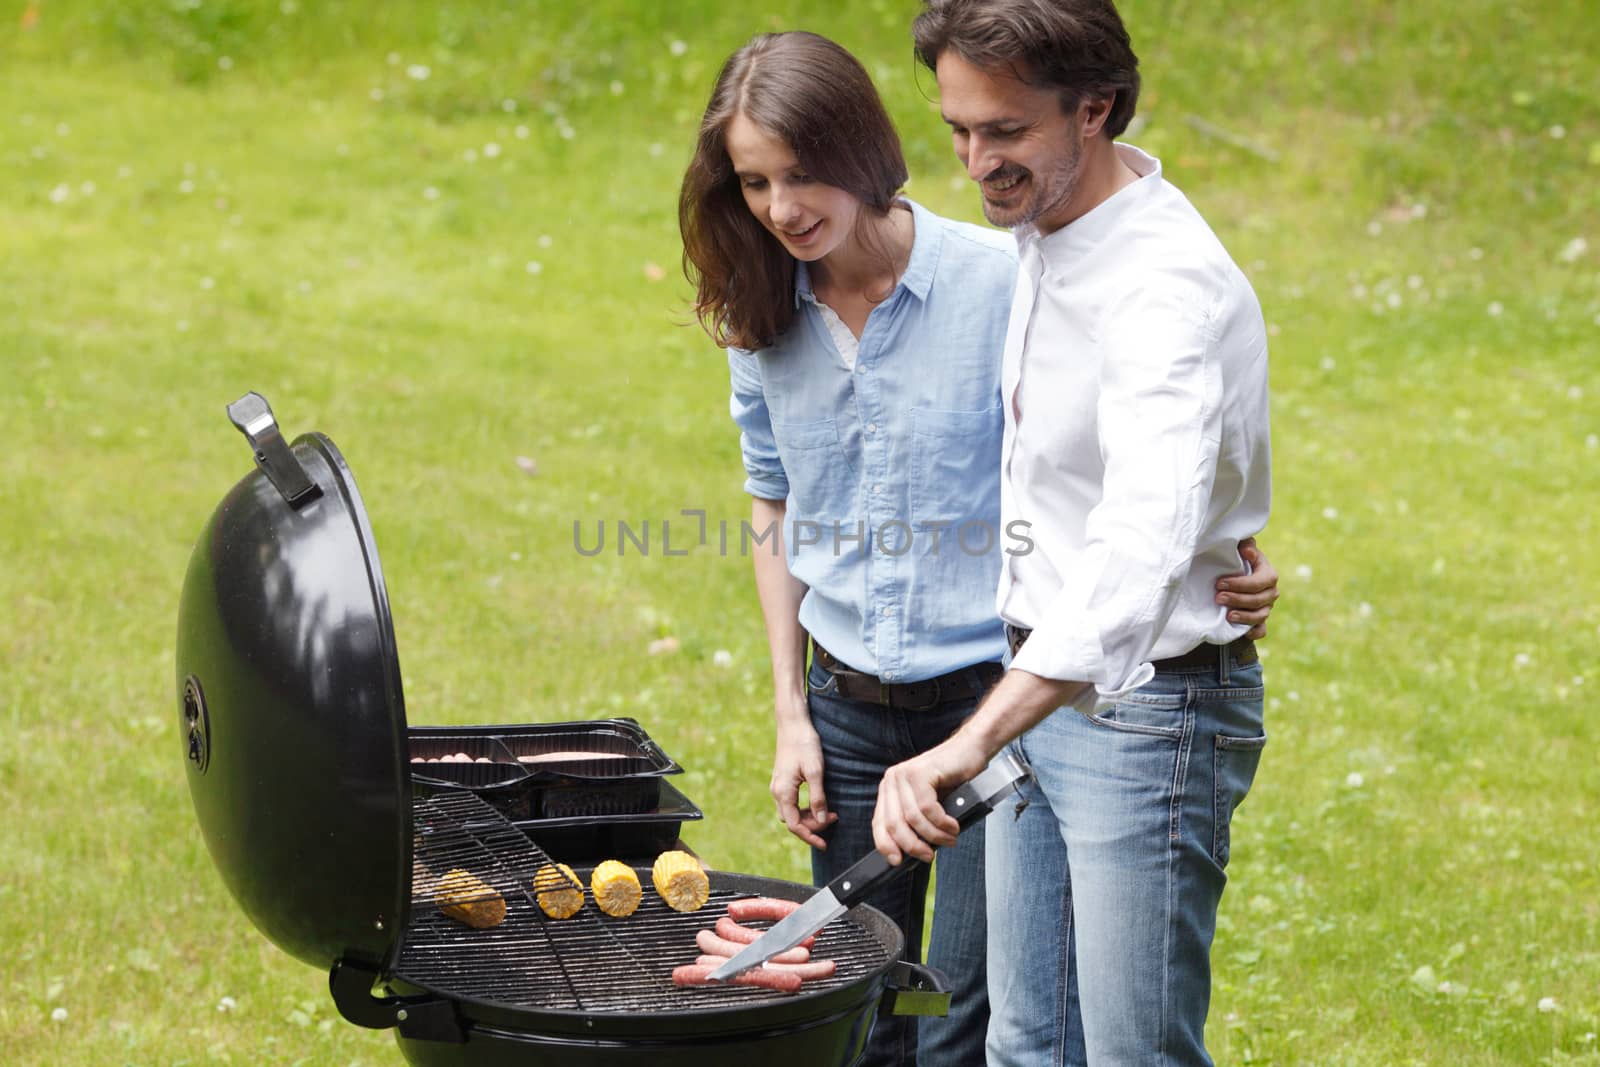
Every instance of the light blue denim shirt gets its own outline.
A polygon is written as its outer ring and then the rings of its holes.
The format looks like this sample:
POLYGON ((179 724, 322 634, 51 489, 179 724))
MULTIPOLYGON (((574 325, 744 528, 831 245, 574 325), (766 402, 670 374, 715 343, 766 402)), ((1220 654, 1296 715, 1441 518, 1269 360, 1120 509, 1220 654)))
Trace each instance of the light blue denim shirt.
MULTIPOLYGON (((1001 657, 1006 643, 993 605, 1003 551, 1023 545, 1000 528, 999 461, 1004 423, 1000 401, 1000 366, 1016 269, 1015 243, 1010 234, 939 217, 912 203, 915 237, 907 269, 888 299, 872 311, 861 336, 854 371, 845 363, 822 318, 803 262, 797 272, 794 322, 773 346, 754 353, 730 348, 731 412, 740 429, 746 491, 757 498, 786 501, 784 533, 790 571, 808 587, 798 620, 824 647, 852 667, 895 683, 921 680, 1001 657)), ((748 551, 771 551, 770 541, 748 551)))

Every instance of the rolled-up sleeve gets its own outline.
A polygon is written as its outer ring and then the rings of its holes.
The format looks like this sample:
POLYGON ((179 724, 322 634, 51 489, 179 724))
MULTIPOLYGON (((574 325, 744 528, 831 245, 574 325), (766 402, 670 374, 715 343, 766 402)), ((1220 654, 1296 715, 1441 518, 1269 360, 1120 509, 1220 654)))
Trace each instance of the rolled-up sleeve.
POLYGON ((1148 681, 1153 674, 1147 658, 1175 607, 1195 553, 1217 469, 1222 391, 1215 350, 1215 303, 1195 288, 1168 286, 1136 294, 1109 310, 1104 320, 1107 355, 1101 373, 1097 417, 1104 468, 1103 496, 1087 517, 1082 553, 1012 665, 1041 677, 1094 683, 1097 707, 1103 707, 1148 681))
POLYGON ((727 351, 731 381, 730 412, 739 429, 742 459, 747 477, 743 488, 753 497, 769 500, 785 500, 789 494, 788 480, 778 452, 763 388, 758 357, 745 350, 730 347, 727 351))

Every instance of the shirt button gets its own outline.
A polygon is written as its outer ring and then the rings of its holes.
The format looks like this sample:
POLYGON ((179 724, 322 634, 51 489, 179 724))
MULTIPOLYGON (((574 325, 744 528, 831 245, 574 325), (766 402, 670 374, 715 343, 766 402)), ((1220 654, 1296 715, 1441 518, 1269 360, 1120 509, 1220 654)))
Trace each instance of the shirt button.
POLYGON ((876 433, 877 427, 876 423, 869 423, 865 428, 868 434, 876 433))
POLYGON ((891 608, 888 606, 883 606, 880 610, 880 616, 888 617, 891 613, 891 608))
POLYGON ((873 493, 882 493, 882 484, 875 484, 871 487, 873 493))

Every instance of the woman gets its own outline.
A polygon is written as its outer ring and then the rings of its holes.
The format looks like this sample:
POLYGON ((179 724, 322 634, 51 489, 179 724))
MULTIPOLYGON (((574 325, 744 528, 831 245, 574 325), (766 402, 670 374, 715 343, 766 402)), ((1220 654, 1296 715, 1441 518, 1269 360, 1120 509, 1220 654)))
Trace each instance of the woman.
MULTIPOLYGON (((938 217, 899 195, 907 176, 898 138, 867 73, 845 49, 811 33, 759 35, 728 58, 717 80, 679 197, 685 271, 697 287, 696 312, 710 335, 728 349, 732 394, 758 539, 753 564, 772 661, 777 742, 770 790, 788 830, 812 847, 814 881, 823 885, 873 848, 871 819, 883 770, 948 737, 1000 675, 1006 639, 993 607, 1002 551, 1027 551, 1027 530, 999 530, 1000 364, 1015 269, 1014 245, 1008 234, 938 217)), ((952 1006, 946 1019, 881 1018, 874 1028, 865 1064, 981 1064, 987 1011, 984 971, 983 835, 980 822, 939 856, 929 962, 952 978, 952 1006)), ((924 867, 898 877, 869 900, 904 930, 909 958, 919 955, 928 872, 924 867)), ((1232 596, 1241 621, 1264 622, 1277 576, 1262 559, 1232 596)))

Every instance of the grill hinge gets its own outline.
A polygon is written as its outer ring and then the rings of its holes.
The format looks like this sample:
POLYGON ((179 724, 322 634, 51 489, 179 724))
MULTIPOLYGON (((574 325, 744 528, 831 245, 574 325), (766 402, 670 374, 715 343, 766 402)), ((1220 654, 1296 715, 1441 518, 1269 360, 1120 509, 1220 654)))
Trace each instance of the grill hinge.
POLYGON ((374 1029, 399 1028, 401 1034, 412 1039, 459 1043, 465 1041, 454 1003, 450 1000, 425 994, 411 997, 375 996, 373 990, 380 975, 376 968, 344 959, 335 962, 330 972, 330 991, 341 1016, 351 1023, 374 1029))

